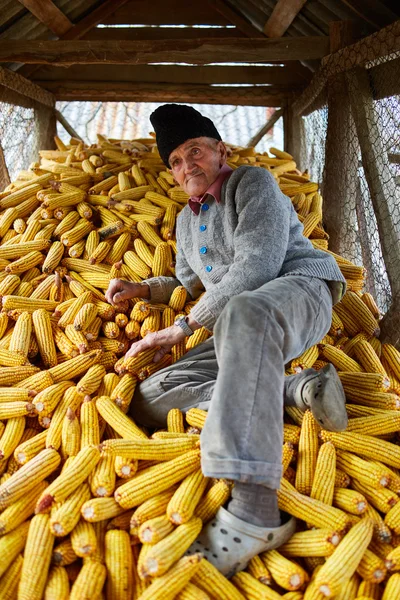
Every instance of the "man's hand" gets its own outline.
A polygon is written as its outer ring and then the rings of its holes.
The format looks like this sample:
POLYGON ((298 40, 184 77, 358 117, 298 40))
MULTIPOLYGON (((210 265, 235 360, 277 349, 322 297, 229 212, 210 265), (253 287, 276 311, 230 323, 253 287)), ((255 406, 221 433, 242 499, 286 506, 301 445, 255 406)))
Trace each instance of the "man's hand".
POLYGON ((185 333, 176 324, 156 332, 147 334, 142 340, 133 343, 124 358, 133 357, 148 349, 158 346, 161 348, 156 353, 154 357, 154 362, 159 362, 164 355, 170 352, 171 348, 176 344, 185 339, 185 333))
POLYGON ((148 298, 150 290, 148 285, 144 285, 139 283, 135 283, 119 279, 112 279, 109 284, 108 288, 105 295, 107 302, 115 306, 116 306, 123 301, 136 297, 148 298))

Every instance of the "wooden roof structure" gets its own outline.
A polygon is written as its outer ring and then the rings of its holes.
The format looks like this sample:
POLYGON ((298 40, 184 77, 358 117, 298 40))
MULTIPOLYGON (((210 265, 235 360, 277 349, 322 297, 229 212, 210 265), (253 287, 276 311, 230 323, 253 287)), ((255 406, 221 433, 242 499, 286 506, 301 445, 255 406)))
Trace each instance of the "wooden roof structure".
POLYGON ((57 100, 172 101, 206 103, 284 106, 288 98, 304 89, 323 58, 338 47, 332 23, 339 21, 354 21, 355 40, 370 34, 400 18, 400 4, 395 0, 209 0, 190 2, 186 0, 93 0, 0 0, 0 65, 30 80, 53 95, 57 100))

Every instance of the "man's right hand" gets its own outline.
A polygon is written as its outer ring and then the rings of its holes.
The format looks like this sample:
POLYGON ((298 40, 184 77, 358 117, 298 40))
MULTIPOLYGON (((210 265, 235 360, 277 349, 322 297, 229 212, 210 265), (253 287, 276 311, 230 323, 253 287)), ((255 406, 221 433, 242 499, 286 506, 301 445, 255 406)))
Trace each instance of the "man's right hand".
POLYGON ((108 288, 105 295, 107 302, 115 306, 124 301, 136 297, 149 298, 150 294, 150 290, 149 286, 145 284, 135 283, 119 279, 112 279, 109 284, 108 288))

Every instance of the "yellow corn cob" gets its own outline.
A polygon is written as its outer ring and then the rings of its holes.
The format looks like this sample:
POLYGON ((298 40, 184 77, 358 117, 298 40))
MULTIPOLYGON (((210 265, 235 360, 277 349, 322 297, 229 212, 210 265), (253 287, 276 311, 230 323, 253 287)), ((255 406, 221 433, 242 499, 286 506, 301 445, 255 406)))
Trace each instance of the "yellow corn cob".
POLYGON ((36 251, 34 251, 8 264, 4 269, 8 273, 12 274, 16 274, 23 273, 29 269, 43 263, 44 259, 43 253, 36 251))
POLYGON ((112 321, 108 321, 103 323, 102 328, 103 333, 105 337, 110 339, 114 339, 118 337, 120 332, 118 327, 116 323, 112 321))
POLYGON ((385 579, 387 571, 384 560, 375 554, 369 549, 367 548, 358 566, 357 571, 360 576, 365 580, 375 583, 379 583, 385 579))
POLYGON ((33 403, 38 413, 44 416, 51 414, 57 406, 63 397, 67 389, 73 386, 73 381, 62 381, 62 382, 54 384, 37 394, 33 400, 33 403))
POLYGON ((27 361, 25 357, 21 354, 17 354, 9 350, 0 349, 0 365, 3 366, 15 367, 25 365, 27 361))
POLYGON ((308 495, 311 493, 318 452, 318 426, 310 410, 306 411, 304 415, 300 437, 296 476, 296 489, 300 492, 308 495))
POLYGON ((103 377, 103 381, 99 389, 99 396, 110 396, 115 388, 119 384, 120 379, 116 373, 109 373, 103 377))
POLYGON ((182 286, 177 286, 173 291, 170 298, 169 303, 169 307, 170 307, 177 312, 180 312, 184 307, 186 302, 187 294, 186 289, 182 286))
POLYGON ((394 433, 400 429, 400 414, 392 414, 389 412, 386 413, 350 419, 350 420, 346 431, 364 434, 372 436, 379 436, 387 434, 394 433))
POLYGON ((92 341, 96 341, 97 339, 102 325, 102 321, 100 317, 98 315, 89 326, 85 329, 84 334, 87 340, 91 342, 92 341))
POLYGON ((84 400, 81 406, 80 414, 81 434, 81 450, 88 446, 99 446, 100 440, 99 419, 95 401, 92 400, 90 396, 85 396, 84 400))
MULTIPOLYGON (((51 244, 48 240, 42 240, 24 239, 24 237, 32 231, 35 235, 40 229, 40 224, 37 224, 28 231, 29 227, 21 238, 19 243, 0 247, 0 258, 10 260, 20 258, 28 255, 34 252, 39 252, 43 250, 47 251, 51 244)), ((7 264, 3 266, 9 266, 7 264)))
POLYGON ((334 494, 333 500, 333 504, 346 512, 357 515, 362 514, 366 511, 367 507, 367 501, 363 495, 353 490, 347 489, 336 488, 334 494))
POLYGON ((148 278, 151 274, 151 270, 148 266, 135 252, 131 251, 127 251, 124 255, 124 261, 127 266, 139 276, 144 279, 148 278))
POLYGON ((36 391, 18 388, 0 387, 0 403, 19 401, 30 402, 36 394, 36 391))
POLYGON ((206 416, 207 418, 207 411, 200 409, 193 408, 188 410, 185 415, 186 420, 189 425, 196 428, 201 429, 204 427, 206 416))
POLYGON ((171 522, 166 515, 159 516, 144 522, 140 527, 138 532, 139 538, 143 543, 155 544, 162 540, 174 530, 174 526, 171 522))
MULTIPOLYGON (((190 556, 186 556, 182 558, 165 574, 154 579, 151 584, 140 596, 140 600, 172 600, 178 597, 177 594, 186 587, 189 581, 199 570, 202 558, 199 553, 190 556)), ((231 596, 232 600, 236 600, 238 596, 231 596)))
POLYGON ((136 377, 129 374, 125 374, 120 380, 110 395, 112 401, 120 408, 125 412, 126 412, 128 408, 133 397, 137 381, 136 377))
POLYGON ((38 309, 43 308, 52 311, 56 308, 58 302, 31 297, 27 298, 10 295, 2 297, 2 306, 4 311, 12 310, 16 310, 25 311, 31 313, 38 309))
POLYGON ((199 450, 191 450, 183 455, 169 461, 150 467, 137 475, 131 480, 119 487, 115 493, 115 498, 120 505, 124 508, 131 508, 136 506, 155 495, 167 489, 172 485, 180 481, 192 472, 199 468, 199 450))
POLYGON ((155 577, 160 576, 167 572, 174 562, 180 558, 195 540, 200 532, 202 527, 202 522, 198 517, 193 517, 188 522, 178 526, 174 531, 154 545, 149 549, 143 562, 142 568, 139 572, 143 577, 150 576, 155 577))
POLYGON ((86 330, 96 318, 98 312, 98 308, 95 304, 91 303, 85 303, 79 310, 76 315, 74 319, 73 324, 75 330, 79 331, 86 330))
POLYGON ((147 437, 140 428, 136 426, 132 419, 126 416, 110 398, 106 396, 102 396, 97 399, 96 404, 97 409, 100 414, 115 431, 124 438, 131 439, 135 439, 140 438, 147 439, 147 437))
POLYGON ((362 367, 355 361, 348 356, 341 350, 333 346, 327 344, 323 346, 322 352, 323 356, 337 368, 342 371, 359 372, 363 371, 362 367))
POLYGON ((65 502, 61 503, 56 509, 52 511, 49 523, 52 534, 57 537, 63 537, 69 534, 75 527, 78 523, 81 515, 80 511, 83 504, 90 499, 90 491, 89 486, 85 483, 83 483, 67 498, 65 502))
POLYGON ((149 302, 145 301, 140 301, 135 303, 135 305, 131 312, 130 317, 131 319, 136 321, 137 322, 143 322, 150 314, 151 308, 149 302))
POLYGON ((54 337, 55 342, 58 348, 66 358, 74 358, 79 354, 79 350, 76 345, 72 343, 72 342, 59 327, 53 327, 52 329, 54 337))
POLYGON ((131 550, 129 534, 127 532, 118 530, 111 530, 106 533, 105 540, 105 561, 107 568, 107 587, 106 589, 107 597, 117 600, 131 600, 133 560, 131 550))
POLYGON ((332 503, 334 492, 336 469, 336 453, 334 445, 329 442, 322 444, 319 450, 310 497, 318 500, 328 505, 332 505, 332 503))
POLYGON ((53 564, 61 566, 65 566, 71 564, 77 560, 77 556, 72 548, 72 544, 70 538, 68 538, 55 547, 53 551, 52 560, 53 564))
POLYGON ((101 241, 97 246, 88 258, 89 262, 92 264, 100 263, 101 262, 105 259, 109 252, 111 248, 111 245, 109 241, 101 241))
POLYGON ((72 531, 71 536, 71 541, 73 549, 76 555, 83 558, 91 555, 96 551, 97 543, 96 533, 92 524, 82 519, 81 518, 72 531))
POLYGON ((294 534, 284 545, 280 546, 279 550, 284 556, 295 557, 325 557, 331 555, 340 541, 342 536, 337 532, 327 529, 314 529, 316 530, 301 531, 294 534))
POLYGON ((400 352, 391 344, 386 343, 382 345, 382 356, 385 361, 392 372, 397 379, 400 379, 400 352))
POLYGON ((91 368, 89 367, 98 362, 101 356, 101 350, 94 350, 70 359, 61 364, 51 368, 49 371, 55 382, 57 382, 68 379, 72 379, 91 368))
POLYGON ((93 226, 91 222, 86 219, 80 219, 76 225, 71 229, 65 232, 60 236, 60 241, 65 245, 63 246, 71 247, 83 238, 92 230, 93 226))
POLYGON ((261 559, 259 554, 251 559, 247 566, 247 570, 249 574, 260 582, 266 585, 271 585, 272 581, 272 577, 270 573, 261 559))
POLYGON ((50 485, 38 501, 36 511, 41 512, 47 511, 50 506, 55 502, 62 502, 71 494, 75 491, 78 486, 85 481, 88 476, 93 470, 100 458, 100 453, 97 447, 91 446, 85 446, 73 460, 72 464, 65 469, 50 485))
POLYGON ((193 450, 199 446, 198 441, 194 436, 185 436, 181 438, 163 439, 150 439, 140 438, 130 439, 109 439, 104 441, 102 446, 105 451, 124 457, 145 460, 169 461, 183 455, 186 452, 193 450))
POLYGON ((47 255, 43 263, 42 268, 43 273, 49 273, 53 272, 60 262, 63 256, 64 251, 64 247, 62 243, 58 241, 55 241, 48 250, 47 255))
MULTIPOLYGON (((19 401, 21 402, 15 401, 17 402, 11 401, 13 402, 8 402, 0 403, 0 419, 7 420, 23 417, 28 415, 32 416, 35 414, 34 405, 29 402, 19 401)), ((0 441, 0 442, 0 448, 5 443, 0 441)))
POLYGON ((339 376, 343 385, 362 390, 371 391, 384 392, 388 390, 390 386, 390 382, 389 378, 380 373, 359 373, 339 371, 339 376))
POLYGON ((107 497, 112 495, 115 489, 116 475, 114 467, 115 459, 113 455, 107 453, 103 453, 91 476, 91 489, 94 496, 99 497, 107 497))
MULTIPOLYGON (((200 327, 202 328, 197 329, 192 336, 190 336, 186 343, 186 349, 187 351, 195 347, 199 344, 206 340, 210 335, 210 334, 204 327, 200 327)), ((163 312, 163 316, 166 311, 167 309, 163 312)))
POLYGON ((87 372, 79 381, 77 385, 78 391, 83 394, 92 394, 98 390, 101 384, 106 373, 104 368, 100 365, 94 365, 89 368, 87 372))
POLYGON ((81 440, 80 423, 76 416, 75 411, 68 407, 63 423, 62 430, 62 451, 65 456, 75 456, 78 454, 81 444, 81 440))
POLYGON ((267 600, 277 600, 282 596, 270 588, 267 587, 251 574, 247 572, 240 572, 233 576, 231 580, 239 592, 243 593, 244 597, 249 600, 257 600, 260 598, 267 600))
POLYGON ((348 400, 366 407, 370 407, 374 409, 380 409, 392 411, 400 409, 400 404, 399 397, 395 394, 387 392, 384 393, 380 392, 361 390, 357 388, 350 387, 345 384, 344 389, 348 400))
POLYGON ((297 445, 299 442, 301 430, 301 428, 295 425, 284 423, 284 443, 290 442, 297 445))
POLYGON ((38 373, 38 368, 33 366, 20 366, 16 367, 2 367, 0 374, 0 385, 17 385, 25 380, 32 375, 38 373))
POLYGON ((91 561, 83 564, 83 565, 77 577, 72 586, 69 598, 71 600, 78 600, 94 598, 99 598, 104 585, 107 573, 106 566, 98 562, 91 561))
POLYGON ((178 595, 176 595, 176 600, 210 600, 210 596, 193 584, 189 582, 186 585, 178 595))
POLYGON ((18 527, 9 533, 3 536, 0 540, 0 577, 4 574, 23 549, 24 549, 28 533, 29 526, 29 522, 26 521, 18 527))
POLYGON ((7 534, 18 527, 23 523, 34 513, 35 505, 38 497, 44 490, 47 486, 47 482, 39 482, 38 484, 21 498, 3 511, 0 517, 0 534, 3 535, 7 534))
POLYGON ((95 498, 87 501, 82 505, 81 510, 82 517, 89 522, 98 522, 110 519, 126 513, 113 498, 95 498))
POLYGON ((40 600, 43 596, 51 560, 54 539, 49 528, 49 519, 48 515, 35 515, 30 523, 25 549, 20 582, 18 592, 18 597, 22 600, 40 600))
POLYGON ((9 351, 20 355, 26 358, 28 353, 31 334, 32 332, 32 318, 31 314, 27 312, 23 312, 19 317, 15 326, 10 340, 9 351))
POLYGON ((129 319, 126 314, 120 313, 119 313, 115 315, 115 322, 120 329, 124 329, 129 321, 129 319))
POLYGON ((396 493, 392 492, 385 488, 376 489, 366 484, 354 479, 352 483, 353 489, 361 493, 369 503, 383 513, 388 513, 393 506, 397 503, 399 499, 396 493))
POLYGON ((20 416, 18 417, 12 417, 7 420, 6 426, 4 431, 0 439, 0 459, 6 459, 11 456, 18 445, 23 435, 25 426, 25 416, 20 416))
POLYGON ((174 233, 175 222, 176 220, 177 209, 176 205, 172 204, 167 207, 165 213, 160 230, 161 236, 165 241, 171 239, 174 233))
POLYGON ((168 269, 172 262, 171 248, 166 242, 158 244, 156 247, 154 255, 153 267, 152 268, 154 277, 161 276, 168 274, 168 269))
POLYGON ((308 576, 305 570, 295 563, 287 559, 275 550, 271 550, 263 553, 260 556, 265 565, 270 572, 275 582, 286 590, 293 591, 299 589, 304 583, 308 581, 308 576))
POLYGON ((228 580, 208 561, 203 558, 200 563, 200 566, 196 573, 192 576, 191 581, 199 588, 207 593, 213 598, 218 598, 218 600, 244 600, 245 596, 241 594, 235 585, 228 580))
POLYGON ((21 555, 18 555, 9 567, 5 573, 2 577, 0 581, 0 598, 3 600, 10 600, 17 597, 18 587, 20 579, 22 569, 23 559, 21 555))
POLYGON ((32 316, 34 329, 40 352, 45 367, 54 367, 57 363, 56 349, 53 338, 50 315, 45 309, 40 309, 33 312, 32 316))
POLYGON ((73 302, 69 304, 69 305, 66 311, 62 313, 61 317, 59 320, 58 325, 63 328, 69 324, 73 324, 75 318, 78 313, 83 306, 90 302, 92 297, 90 292, 87 291, 77 298, 74 298, 73 302))
POLYGON ((78 258, 82 256, 84 252, 85 248, 85 240, 80 240, 80 241, 71 246, 68 251, 68 255, 72 258, 78 258))
POLYGON ((122 479, 131 479, 136 472, 138 467, 138 462, 137 460, 120 456, 115 456, 115 462, 114 466, 116 474, 122 479))
POLYGON ((382 353, 382 345, 379 339, 375 337, 371 337, 369 341, 372 347, 377 355, 379 359, 381 359, 382 353))
POLYGON ((387 373, 377 355, 373 349, 370 343, 366 340, 360 339, 354 347, 354 351, 358 361, 366 372, 375 373, 380 373, 387 378, 387 373))
POLYGON ((164 514, 171 498, 176 490, 176 486, 171 486, 170 488, 149 498, 149 499, 140 504, 133 513, 130 524, 132 529, 137 528, 144 522, 164 514))
POLYGON ((366 484, 379 489, 382 486, 387 486, 390 478, 390 470, 379 468, 374 464, 359 457, 352 453, 340 451, 337 454, 337 465, 346 473, 352 477, 366 484))
POLYGON ((137 254, 140 258, 146 265, 152 269, 153 263, 154 258, 153 253, 144 241, 139 238, 134 240, 134 247, 137 254))
POLYGON ((50 570, 47 580, 44 595, 44 600, 68 600, 69 596, 70 588, 68 574, 65 568, 60 566, 53 566, 50 570))
POLYGON ((167 421, 168 431, 171 432, 184 433, 185 430, 184 425, 184 417, 182 412, 178 409, 171 409, 168 413, 167 417, 167 421))
POLYGON ((361 598, 365 597, 371 600, 379 600, 381 596, 380 590, 378 584, 363 580, 360 584, 357 591, 357 598, 361 598))
POLYGON ((230 495, 231 488, 225 480, 220 480, 213 484, 197 505, 195 509, 194 515, 202 520, 204 524, 211 520, 216 514, 219 508, 225 504, 230 495))
POLYGON ((337 433, 321 430, 320 435, 323 441, 332 441, 337 449, 344 450, 350 452, 355 452, 367 458, 380 461, 385 464, 397 467, 400 463, 400 449, 392 443, 369 436, 350 432, 337 433))
POLYGON ((353 316, 358 322, 364 331, 369 335, 379 335, 380 330, 376 319, 362 299, 355 293, 349 290, 342 299, 342 304, 353 316))
POLYGON ((316 584, 320 592, 327 596, 331 596, 338 593, 342 585, 353 575, 359 564, 371 540, 373 529, 372 521, 368 519, 364 519, 353 527, 319 571, 316 577, 316 584))
POLYGON ((4 295, 13 294, 13 293, 19 286, 21 281, 18 275, 6 275, 0 284, 0 295, 4 295))
POLYGON ((199 502, 204 492, 207 485, 208 479, 203 476, 201 469, 187 476, 180 485, 168 504, 167 511, 167 515, 171 522, 177 525, 188 522, 192 517, 199 502))
POLYGON ((346 514, 337 508, 331 507, 321 502, 298 493, 294 487, 286 480, 282 479, 280 488, 278 491, 278 502, 280 508, 316 527, 321 528, 331 528, 340 532, 346 529, 348 522, 348 518, 346 514))

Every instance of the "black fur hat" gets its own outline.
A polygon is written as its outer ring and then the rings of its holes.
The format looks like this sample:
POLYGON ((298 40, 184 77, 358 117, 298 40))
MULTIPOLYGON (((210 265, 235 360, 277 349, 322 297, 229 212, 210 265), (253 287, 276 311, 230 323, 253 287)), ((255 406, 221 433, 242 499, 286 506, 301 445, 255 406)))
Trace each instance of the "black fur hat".
POLYGON ((172 151, 185 142, 190 139, 205 136, 221 141, 221 137, 212 121, 190 106, 173 104, 166 104, 156 109, 151 115, 150 119, 155 131, 157 144, 160 155, 164 163, 170 168, 169 157, 172 151))

